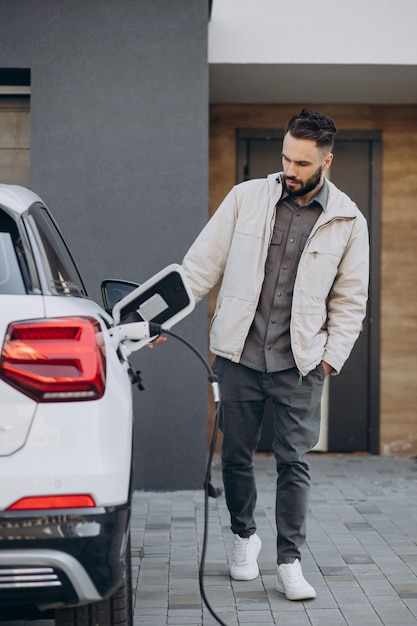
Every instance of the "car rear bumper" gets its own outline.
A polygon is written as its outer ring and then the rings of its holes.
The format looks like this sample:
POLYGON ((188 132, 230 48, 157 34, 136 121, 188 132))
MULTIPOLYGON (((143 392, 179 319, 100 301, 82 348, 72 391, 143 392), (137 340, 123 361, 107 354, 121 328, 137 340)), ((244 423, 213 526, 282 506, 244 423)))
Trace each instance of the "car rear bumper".
POLYGON ((130 504, 122 506, 69 510, 22 512, 4 512, 0 514, 0 606, 29 604, 44 608, 83 604, 100 600, 111 595, 122 583, 124 572, 124 556, 127 545, 130 514, 130 504))

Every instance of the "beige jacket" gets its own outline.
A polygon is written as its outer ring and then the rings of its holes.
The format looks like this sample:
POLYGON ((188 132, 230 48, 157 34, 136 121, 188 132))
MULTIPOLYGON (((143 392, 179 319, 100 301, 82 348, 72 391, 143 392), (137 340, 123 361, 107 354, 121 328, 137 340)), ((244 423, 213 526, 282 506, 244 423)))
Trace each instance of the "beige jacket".
MULTIPOLYGON (((366 310, 369 264, 369 240, 366 220, 355 204, 330 181, 327 205, 312 230, 301 256, 295 281, 290 326, 292 351, 298 370, 304 377, 324 359, 338 373, 347 359, 359 334, 366 310)), ((239 363, 248 332, 254 317, 264 278, 264 267, 275 219, 275 207, 282 193, 281 174, 271 174, 267 178, 248 181, 235 186, 230 192, 189 250, 182 263, 196 300, 200 300, 223 276, 210 333, 210 349, 215 354, 239 363)))

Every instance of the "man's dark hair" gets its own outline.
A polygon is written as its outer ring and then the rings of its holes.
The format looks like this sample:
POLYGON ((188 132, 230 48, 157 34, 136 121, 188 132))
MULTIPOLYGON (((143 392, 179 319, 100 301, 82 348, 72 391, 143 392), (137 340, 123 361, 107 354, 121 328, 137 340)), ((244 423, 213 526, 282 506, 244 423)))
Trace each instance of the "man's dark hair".
POLYGON ((332 119, 325 115, 310 109, 304 108, 298 114, 293 116, 287 123, 285 129, 285 135, 288 131, 294 138, 308 139, 316 141, 317 146, 325 150, 332 151, 334 144, 334 139, 337 129, 332 119))

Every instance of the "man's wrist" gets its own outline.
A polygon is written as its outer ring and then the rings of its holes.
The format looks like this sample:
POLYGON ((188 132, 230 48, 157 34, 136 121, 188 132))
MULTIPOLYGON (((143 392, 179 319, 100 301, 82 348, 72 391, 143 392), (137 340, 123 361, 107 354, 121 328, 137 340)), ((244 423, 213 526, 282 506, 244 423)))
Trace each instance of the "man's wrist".
POLYGON ((322 366, 325 372, 326 377, 327 376, 331 374, 334 370, 334 368, 329 364, 325 361, 322 361, 322 366))

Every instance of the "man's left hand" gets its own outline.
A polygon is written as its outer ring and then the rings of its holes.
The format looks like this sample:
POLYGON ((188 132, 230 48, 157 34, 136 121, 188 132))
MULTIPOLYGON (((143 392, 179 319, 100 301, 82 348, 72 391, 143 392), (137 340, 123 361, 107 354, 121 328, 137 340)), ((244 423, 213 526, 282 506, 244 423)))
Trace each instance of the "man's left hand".
POLYGON ((163 336, 159 336, 152 342, 147 344, 147 347, 152 348, 153 348, 155 343, 157 345, 163 343, 167 340, 167 337, 163 336))
POLYGON ((322 361, 322 364, 325 374, 326 377, 332 373, 333 369, 333 367, 326 362, 324 361, 322 361))

